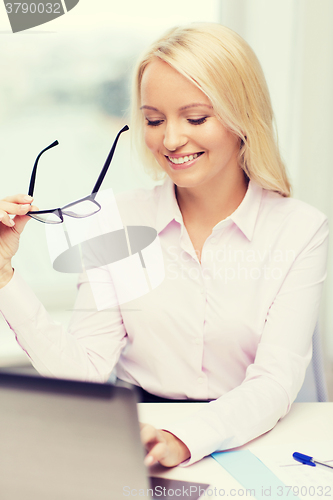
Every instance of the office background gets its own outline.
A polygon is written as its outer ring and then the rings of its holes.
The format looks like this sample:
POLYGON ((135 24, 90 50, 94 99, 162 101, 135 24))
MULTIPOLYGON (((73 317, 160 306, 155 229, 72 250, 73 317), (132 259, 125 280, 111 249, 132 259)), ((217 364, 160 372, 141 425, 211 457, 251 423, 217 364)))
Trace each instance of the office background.
MULTIPOLYGON (((116 133, 128 120, 130 79, 133 66, 139 53, 170 26, 196 21, 216 21, 234 29, 252 46, 263 67, 271 94, 281 148, 294 188, 294 196, 316 206, 332 219, 333 211, 331 192, 332 179, 331 150, 333 130, 333 3, 329 0, 180 0, 125 0, 121 2, 110 0, 80 0, 79 4, 67 14, 45 25, 13 35, 3 5, 0 5, 0 60, 2 69, 0 83, 0 153, 1 175, 0 198, 18 192, 27 192, 32 166, 39 151, 58 138, 60 145, 46 154, 40 164, 35 189, 35 202, 40 209, 60 206, 87 194, 91 191, 116 133)), ((77 276, 57 273, 50 263, 43 224, 31 220, 23 234, 19 252, 13 264, 33 288, 55 319, 67 323, 75 297, 77 276)), ((130 133, 122 137, 103 187, 119 192, 140 186, 150 187, 155 184, 144 172, 130 146, 130 133)), ((321 306, 320 319, 330 400, 333 398, 333 254, 330 250, 328 274, 321 306)), ((25 363, 27 358, 19 349, 7 325, 0 321, 0 359, 2 364, 25 363)))

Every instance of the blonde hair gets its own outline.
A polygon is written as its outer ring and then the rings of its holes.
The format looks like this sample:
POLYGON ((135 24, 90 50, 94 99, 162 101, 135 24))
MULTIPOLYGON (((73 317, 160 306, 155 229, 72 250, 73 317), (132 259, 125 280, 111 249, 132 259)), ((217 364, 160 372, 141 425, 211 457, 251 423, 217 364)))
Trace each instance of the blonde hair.
POLYGON ((271 102, 265 78, 258 59, 247 43, 236 33, 221 25, 213 23, 196 23, 183 27, 173 28, 153 44, 143 55, 138 62, 134 72, 132 103, 132 124, 135 144, 145 164, 145 168, 155 180, 163 178, 164 172, 144 143, 144 119, 140 110, 141 100, 140 92, 142 76, 146 67, 153 58, 157 57, 163 60, 198 87, 210 100, 217 116, 225 126, 236 134, 241 140, 239 156, 239 164, 248 177, 265 189, 275 191, 286 197, 291 196, 291 187, 284 164, 281 158, 273 125, 274 119, 271 102))

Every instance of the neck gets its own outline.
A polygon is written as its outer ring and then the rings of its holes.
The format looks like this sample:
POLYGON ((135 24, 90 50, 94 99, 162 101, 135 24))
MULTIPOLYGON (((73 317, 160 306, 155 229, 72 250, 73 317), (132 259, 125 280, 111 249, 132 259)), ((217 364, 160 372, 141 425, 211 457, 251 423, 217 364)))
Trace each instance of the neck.
POLYGON ((223 182, 218 182, 215 178, 214 183, 189 188, 176 186, 176 196, 185 224, 195 220, 197 224, 207 227, 213 227, 219 222, 232 214, 240 204, 246 193, 248 184, 248 180, 243 171, 239 170, 236 175, 229 179, 224 179, 223 182))

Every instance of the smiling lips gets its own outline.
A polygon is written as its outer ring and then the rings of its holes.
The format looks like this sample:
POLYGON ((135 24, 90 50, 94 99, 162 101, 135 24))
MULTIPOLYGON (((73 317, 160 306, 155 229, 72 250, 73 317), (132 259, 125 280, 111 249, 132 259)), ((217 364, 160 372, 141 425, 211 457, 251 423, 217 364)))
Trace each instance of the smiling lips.
POLYGON ((201 153, 196 153, 192 155, 179 156, 175 157, 167 156, 168 159, 172 164, 177 165, 182 165, 190 162, 194 160, 203 154, 203 152, 199 152, 201 153))

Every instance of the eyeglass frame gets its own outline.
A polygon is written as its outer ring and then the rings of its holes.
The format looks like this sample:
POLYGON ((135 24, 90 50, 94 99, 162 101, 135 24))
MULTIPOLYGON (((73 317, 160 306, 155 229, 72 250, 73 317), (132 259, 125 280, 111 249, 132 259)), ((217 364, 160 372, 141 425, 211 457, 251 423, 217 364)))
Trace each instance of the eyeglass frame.
MULTIPOLYGON (((102 169, 91 193, 87 196, 70 203, 60 208, 28 212, 26 215, 42 223, 51 223, 34 217, 34 214, 38 214, 55 213, 60 220, 57 222, 52 222, 52 224, 59 224, 64 222, 64 215, 75 218, 84 218, 93 215, 101 210, 101 206, 95 199, 98 192, 107 172, 113 157, 120 135, 125 131, 129 130, 129 128, 126 124, 118 133, 115 139, 102 169), (90 201, 96 205, 98 209, 91 214, 77 217, 62 212, 67 208, 85 200, 90 201)), ((28 195, 32 197, 33 195, 35 185, 38 162, 43 153, 59 144, 57 140, 51 144, 40 152, 35 161, 30 180, 28 195)))

